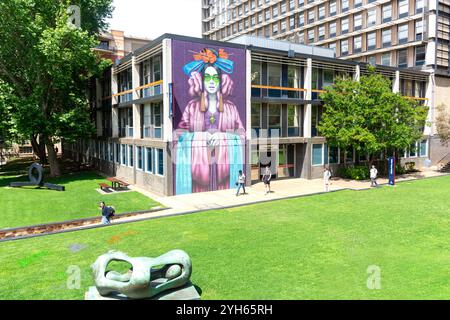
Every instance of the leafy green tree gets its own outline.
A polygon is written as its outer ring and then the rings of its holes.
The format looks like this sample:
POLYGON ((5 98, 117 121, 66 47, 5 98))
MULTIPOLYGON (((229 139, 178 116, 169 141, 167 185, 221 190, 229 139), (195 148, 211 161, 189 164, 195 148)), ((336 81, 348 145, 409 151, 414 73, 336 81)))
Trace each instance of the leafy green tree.
POLYGON ((90 119, 90 112, 88 100, 88 80, 93 76, 100 73, 107 63, 101 60, 92 49, 98 44, 98 34, 106 28, 106 18, 110 17, 112 11, 111 0, 1 0, 0 5, 0 100, 8 101, 8 108, 0 106, 0 111, 8 115, 8 121, 0 122, 0 127, 7 131, 10 138, 31 140, 35 153, 42 159, 45 155, 44 144, 46 148, 52 177, 61 174, 55 151, 54 145, 62 139, 73 142, 94 132, 94 127, 90 119), (75 25, 68 23, 73 14, 67 9, 72 5, 77 5, 81 10, 80 25, 75 25))
POLYGON ((377 154, 385 150, 403 150, 422 137, 428 111, 428 107, 420 105, 414 99, 408 98, 392 92, 392 85, 390 80, 372 71, 369 75, 361 77, 359 82, 349 78, 337 79, 334 85, 328 88, 320 96, 324 103, 324 111, 318 127, 320 134, 327 138, 329 145, 340 147, 342 151, 353 147, 358 153, 371 155, 368 163, 372 164, 377 154))

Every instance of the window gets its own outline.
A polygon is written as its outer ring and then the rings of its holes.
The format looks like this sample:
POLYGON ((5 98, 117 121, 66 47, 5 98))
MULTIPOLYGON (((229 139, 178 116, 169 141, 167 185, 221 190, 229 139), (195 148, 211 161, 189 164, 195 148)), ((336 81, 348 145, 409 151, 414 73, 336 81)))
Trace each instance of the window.
POLYGON ((427 157, 428 155, 428 140, 425 139, 420 142, 419 152, 419 156, 422 157, 427 157))
POLYGON ((292 15, 289 19, 289 29, 291 30, 295 29, 295 17, 293 16, 292 15))
POLYGON ((347 55, 348 53, 348 40, 341 40, 341 56, 343 55, 347 55))
POLYGON ((270 19, 270 10, 269 9, 265 11, 265 21, 271 20, 270 19))
POLYGON ((328 47, 330 47, 328 48, 334 50, 335 55, 336 53, 336 43, 334 42, 335 43, 330 43, 328 47))
POLYGON ((156 153, 156 157, 155 157, 157 161, 157 165, 156 166, 157 170, 157 174, 160 175, 164 175, 164 154, 162 149, 155 149, 156 153))
POLYGON ((325 37, 325 27, 326 26, 322 25, 318 28, 318 39, 319 41, 324 39, 325 37))
POLYGON ((382 19, 383 23, 391 21, 392 17, 392 6, 391 4, 387 4, 382 7, 382 19))
POLYGON ((268 85, 271 86, 281 86, 281 66, 277 64, 268 64, 268 85))
POLYGON ((120 158, 121 160, 120 155, 120 144, 116 144, 115 142, 115 162, 118 164, 120 164, 120 158))
POLYGON ((319 9, 319 19, 324 19, 325 17, 325 5, 320 5, 318 11, 319 9))
POLYGON ((349 0, 341 0, 341 12, 347 12, 349 8, 349 0))
POLYGON ((415 37, 416 41, 418 41, 422 40, 423 36, 423 21, 420 19, 415 21, 415 37))
POLYGON ((371 65, 375 65, 376 63, 376 57, 374 56, 368 56, 367 59, 367 63, 371 65))
POLYGON ((354 8, 358 8, 358 7, 362 6, 362 0, 354 0, 354 8))
POLYGON ((367 50, 371 50, 376 48, 376 32, 372 32, 367 34, 367 50))
POLYGON ((152 148, 145 148, 146 156, 146 162, 145 171, 148 172, 152 173, 153 171, 153 155, 152 148))
POLYGON ((389 28, 387 29, 382 30, 382 43, 383 47, 386 47, 391 46, 391 29, 389 28))
POLYGON ((281 23, 281 31, 283 34, 286 30, 286 20, 282 20, 281 23))
POLYGON ((339 148, 337 147, 329 147, 328 150, 328 160, 329 164, 335 164, 339 163, 339 148))
POLYGON ((153 81, 157 81, 161 80, 161 60, 159 56, 153 59, 153 81))
POLYGON ((302 11, 300 14, 299 12, 298 19, 298 27, 300 27, 304 26, 304 14, 302 11))
POLYGON ((362 48, 362 36, 355 36, 353 39, 353 53, 357 53, 361 52, 362 48))
POLYGON ((312 165, 314 166, 323 165, 324 163, 324 159, 323 155, 324 151, 324 145, 322 144, 313 144, 312 147, 312 165))
MULTIPOLYGON (((288 66, 287 75, 287 84, 289 88, 299 88, 299 71, 298 67, 294 66, 288 66)), ((294 98, 299 99, 299 93, 301 92, 293 91, 288 91, 288 98, 294 98)))
POLYGON ((137 169, 142 170, 143 168, 143 154, 142 150, 143 148, 139 146, 136 147, 137 161, 137 169))
POLYGON ((268 107, 269 111, 268 120, 268 128, 273 130, 269 130, 269 136, 272 136, 273 131, 278 129, 278 135, 280 134, 281 128, 281 105, 273 104, 269 104, 268 107))
POLYGON ((315 38, 314 37, 314 29, 310 29, 309 31, 308 29, 308 42, 310 43, 314 42, 315 38))
POLYGON ((330 1, 329 6, 329 15, 332 16, 336 15, 337 10, 336 7, 336 1, 334 0, 332 1, 330 1))
POLYGON ((295 0, 290 0, 289 5, 290 12, 291 11, 295 9, 295 0))
POLYGON ((272 26, 272 34, 275 35, 278 33, 278 23, 274 23, 272 26))
POLYGON ((335 37, 336 35, 336 22, 332 22, 334 23, 330 23, 329 26, 329 37, 335 37))
POLYGON ((278 5, 275 5, 272 9, 272 18, 276 18, 278 15, 278 5))
POLYGON ((398 56, 398 67, 406 67, 408 66, 407 57, 407 49, 401 49, 403 50, 399 50, 397 54, 398 56))
POLYGON ((134 165, 134 156, 133 147, 134 146, 130 145, 128 147, 128 166, 133 167, 134 165))
POLYGON ((299 106, 295 105, 289 105, 287 106, 288 110, 288 135, 289 137, 294 136, 298 136, 300 135, 299 126, 299 118, 300 120, 299 113, 299 106))
POLYGON ((384 53, 383 55, 382 53, 381 60, 381 64, 386 66, 390 66, 391 62, 391 53, 384 53))
POLYGON ((308 13, 308 23, 310 23, 314 22, 315 16, 315 9, 311 9, 313 10, 309 10, 308 13))
POLYGON ((347 18, 341 20, 341 34, 343 34, 348 33, 349 29, 349 19, 347 18))
POLYGON ((425 64, 425 59, 426 55, 425 46, 423 45, 421 46, 417 46, 415 49, 415 64, 416 66, 420 66, 425 64))
POLYGON ((298 0, 298 7, 300 7, 304 6, 304 0, 298 0))
POLYGON ((333 70, 323 70, 322 77, 322 88, 329 87, 327 86, 332 86, 334 83, 334 74, 333 70))
POLYGON ((113 143, 109 143, 109 160, 110 162, 114 162, 114 145, 113 143))
POLYGON ((408 24, 398 25, 398 44, 403 44, 407 42, 408 42, 408 24))
POLYGON ((362 27, 362 14, 358 14, 354 15, 354 31, 360 30, 362 27))
POLYGON ((125 145, 121 145, 121 160, 122 158, 121 164, 124 165, 128 165, 128 164, 127 160, 128 162, 127 150, 127 146, 125 145))
POLYGON ((401 18, 408 16, 409 7, 408 0, 398 0, 398 17, 401 18))
POLYGON ((286 3, 287 2, 283 2, 281 5, 281 10, 280 10, 282 15, 286 13, 286 8, 287 10, 286 3))
POLYGON ((253 132, 253 130, 255 131, 257 135, 259 135, 259 131, 261 127, 261 104, 259 103, 252 103, 251 108, 251 127, 253 132))
POLYGON ((417 157, 417 143, 415 143, 411 145, 409 149, 409 157, 417 157))
POLYGON ((424 0, 416 0, 415 5, 415 12, 418 13, 422 13, 424 8, 424 0))
POLYGON ((367 27, 374 26, 376 23, 376 9, 374 8, 370 8, 372 9, 368 9, 367 14, 367 27))

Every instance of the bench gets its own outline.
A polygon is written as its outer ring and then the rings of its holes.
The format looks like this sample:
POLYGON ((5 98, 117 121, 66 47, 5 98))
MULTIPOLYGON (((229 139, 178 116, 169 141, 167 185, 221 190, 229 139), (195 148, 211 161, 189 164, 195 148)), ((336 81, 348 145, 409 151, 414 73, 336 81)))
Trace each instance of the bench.
POLYGON ((101 190, 108 189, 111 187, 107 184, 105 183, 99 183, 99 187, 100 185, 101 190))

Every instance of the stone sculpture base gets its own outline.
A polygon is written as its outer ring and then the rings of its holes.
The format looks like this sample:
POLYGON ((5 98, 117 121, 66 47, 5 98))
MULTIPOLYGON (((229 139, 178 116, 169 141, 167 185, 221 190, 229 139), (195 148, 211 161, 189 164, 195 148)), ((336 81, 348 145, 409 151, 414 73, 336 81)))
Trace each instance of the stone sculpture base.
MULTIPOLYGON (((194 286, 190 282, 188 284, 182 287, 167 291, 146 300, 201 300, 200 296, 194 286)), ((89 291, 85 293, 85 300, 135 300, 129 298, 122 294, 114 293, 109 296, 105 297, 100 295, 95 286, 91 286, 93 287, 89 287, 89 291)))

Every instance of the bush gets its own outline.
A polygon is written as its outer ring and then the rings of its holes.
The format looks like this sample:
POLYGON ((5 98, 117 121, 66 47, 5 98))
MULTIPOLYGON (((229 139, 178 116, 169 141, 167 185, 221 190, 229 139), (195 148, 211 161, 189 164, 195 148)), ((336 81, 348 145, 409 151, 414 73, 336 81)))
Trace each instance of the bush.
POLYGON ((347 179, 358 180, 368 180, 370 177, 370 173, 369 169, 365 166, 353 166, 355 167, 341 168, 339 172, 340 177, 347 179))

